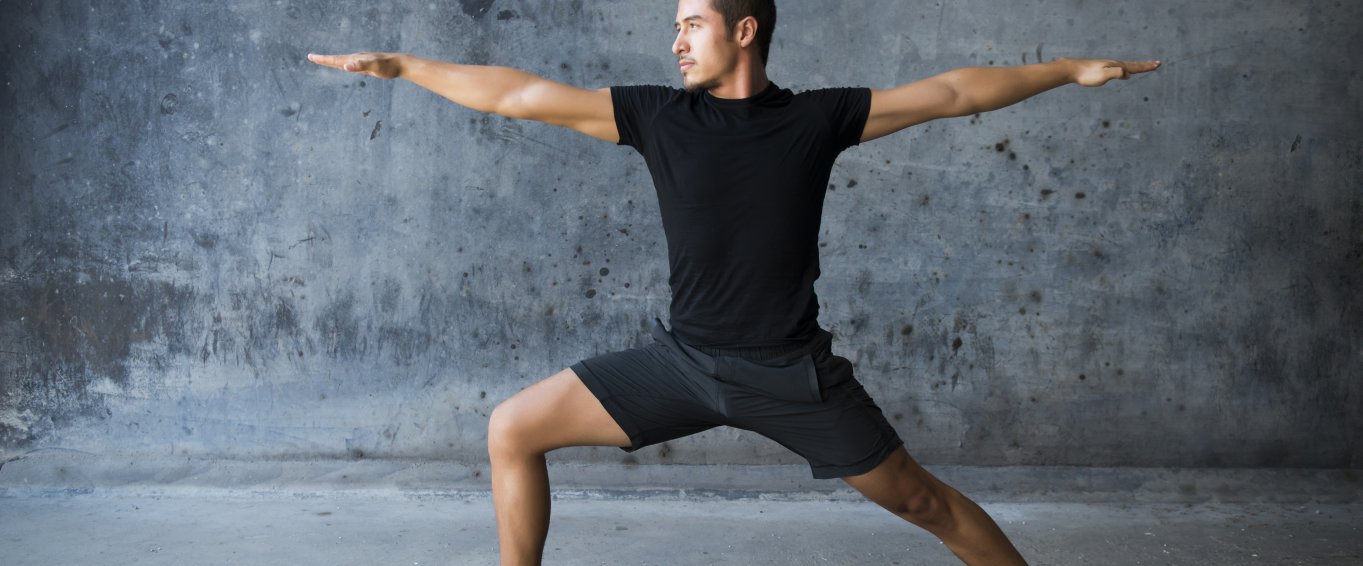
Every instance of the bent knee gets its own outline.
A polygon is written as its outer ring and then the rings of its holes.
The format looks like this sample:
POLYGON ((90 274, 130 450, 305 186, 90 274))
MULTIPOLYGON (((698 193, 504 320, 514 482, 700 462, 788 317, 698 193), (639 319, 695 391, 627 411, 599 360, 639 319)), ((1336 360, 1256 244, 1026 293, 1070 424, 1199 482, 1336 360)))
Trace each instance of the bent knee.
POLYGON ((952 519, 951 510, 948 500, 950 487, 925 485, 908 493, 905 497, 896 502, 890 509, 894 513, 916 524, 926 526, 934 526, 948 524, 952 519))
POLYGON ((524 453, 531 450, 530 420, 534 417, 530 412, 514 399, 509 399, 497 405, 489 415, 487 440, 489 455, 495 458, 501 455, 511 455, 524 453))

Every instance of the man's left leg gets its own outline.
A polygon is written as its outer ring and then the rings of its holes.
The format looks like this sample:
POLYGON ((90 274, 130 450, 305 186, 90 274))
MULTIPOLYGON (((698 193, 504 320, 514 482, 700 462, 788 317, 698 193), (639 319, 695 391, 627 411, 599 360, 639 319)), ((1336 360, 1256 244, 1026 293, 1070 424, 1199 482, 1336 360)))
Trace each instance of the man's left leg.
POLYGON ((913 460, 903 446, 899 446, 879 465, 867 473, 841 478, 869 499, 898 516, 928 531, 942 540, 951 551, 964 562, 971 565, 1026 565, 1025 561, 995 522, 975 503, 929 473, 913 460))

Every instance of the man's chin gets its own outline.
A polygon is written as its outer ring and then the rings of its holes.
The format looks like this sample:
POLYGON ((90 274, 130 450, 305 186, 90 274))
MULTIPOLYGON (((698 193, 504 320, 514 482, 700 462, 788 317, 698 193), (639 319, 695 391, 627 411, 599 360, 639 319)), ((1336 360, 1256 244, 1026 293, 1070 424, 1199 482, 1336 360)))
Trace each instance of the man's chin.
POLYGON ((694 81, 684 78, 683 81, 683 87, 687 92, 695 93, 710 90, 718 85, 717 81, 709 81, 705 82, 699 81, 694 81))

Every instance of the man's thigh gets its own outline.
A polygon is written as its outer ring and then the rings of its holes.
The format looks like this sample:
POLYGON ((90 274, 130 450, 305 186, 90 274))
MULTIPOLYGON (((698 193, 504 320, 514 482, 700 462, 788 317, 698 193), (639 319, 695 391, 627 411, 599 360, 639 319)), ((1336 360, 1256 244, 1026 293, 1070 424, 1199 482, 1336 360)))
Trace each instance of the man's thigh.
POLYGON ((541 452, 569 446, 626 446, 630 443, 628 435, 619 427, 597 399, 571 369, 565 370, 531 385, 504 401, 494 410, 490 423, 490 435, 514 435, 521 449, 528 448, 541 452))
POLYGON ((626 451, 631 452, 643 447, 701 432, 725 423, 723 415, 717 410, 722 402, 718 381, 699 372, 666 347, 655 343, 644 347, 606 354, 586 359, 571 367, 630 439, 626 451))
POLYGON ((876 403, 852 374, 852 367, 848 360, 825 351, 815 354, 822 401, 815 403, 784 401, 740 391, 731 392, 727 402, 732 426, 754 431, 779 443, 807 460, 815 479, 828 479, 863 474, 875 468, 903 443, 876 403))

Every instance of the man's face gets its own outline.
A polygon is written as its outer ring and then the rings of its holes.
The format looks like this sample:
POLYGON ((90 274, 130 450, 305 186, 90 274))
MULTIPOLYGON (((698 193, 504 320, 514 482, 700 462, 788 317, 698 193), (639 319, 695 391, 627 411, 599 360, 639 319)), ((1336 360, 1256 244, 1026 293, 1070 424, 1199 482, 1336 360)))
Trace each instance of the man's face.
POLYGON ((716 87, 724 76, 735 68, 740 50, 738 42, 729 36, 721 14, 713 9, 709 0, 679 0, 675 24, 677 35, 672 48, 673 53, 678 56, 680 71, 683 76, 683 86, 690 91, 706 90, 716 87))

